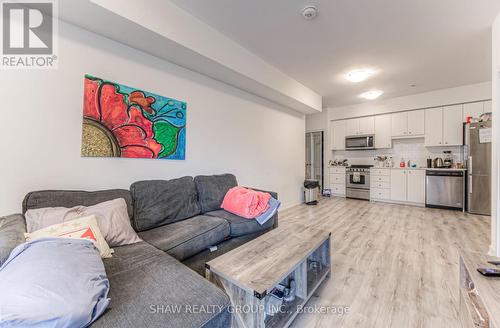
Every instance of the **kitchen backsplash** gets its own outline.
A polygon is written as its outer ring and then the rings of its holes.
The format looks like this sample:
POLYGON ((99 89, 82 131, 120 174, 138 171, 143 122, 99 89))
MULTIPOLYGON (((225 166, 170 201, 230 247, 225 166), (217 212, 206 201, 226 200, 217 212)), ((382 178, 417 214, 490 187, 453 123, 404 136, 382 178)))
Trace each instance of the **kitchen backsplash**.
POLYGON ((402 157, 407 162, 416 163, 420 167, 425 167, 427 158, 433 158, 440 157, 444 159, 443 151, 451 151, 452 153, 454 162, 463 162, 462 146, 438 147, 424 147, 424 139, 393 139, 393 149, 362 150, 352 151, 333 151, 333 160, 349 159, 349 164, 355 164, 359 165, 363 164, 368 165, 375 165, 374 157, 379 155, 393 158, 393 165, 398 167, 402 157))

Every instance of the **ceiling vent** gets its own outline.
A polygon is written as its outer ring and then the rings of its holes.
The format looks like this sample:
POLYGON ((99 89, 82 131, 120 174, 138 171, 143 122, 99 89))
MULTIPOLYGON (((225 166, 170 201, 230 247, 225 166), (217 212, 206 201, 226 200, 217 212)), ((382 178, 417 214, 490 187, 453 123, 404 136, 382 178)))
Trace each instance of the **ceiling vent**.
POLYGON ((307 20, 311 20, 317 17, 318 13, 318 9, 314 6, 306 6, 302 11, 302 16, 307 20))

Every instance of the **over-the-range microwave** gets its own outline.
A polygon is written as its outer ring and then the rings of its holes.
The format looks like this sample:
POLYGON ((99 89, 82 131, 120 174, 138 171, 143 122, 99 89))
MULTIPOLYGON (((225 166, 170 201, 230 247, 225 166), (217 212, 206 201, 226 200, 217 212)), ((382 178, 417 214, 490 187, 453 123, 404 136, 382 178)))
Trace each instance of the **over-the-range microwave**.
POLYGON ((374 140, 374 135, 364 135, 362 136, 346 136, 345 141, 345 146, 346 150, 362 150, 375 149, 374 140))

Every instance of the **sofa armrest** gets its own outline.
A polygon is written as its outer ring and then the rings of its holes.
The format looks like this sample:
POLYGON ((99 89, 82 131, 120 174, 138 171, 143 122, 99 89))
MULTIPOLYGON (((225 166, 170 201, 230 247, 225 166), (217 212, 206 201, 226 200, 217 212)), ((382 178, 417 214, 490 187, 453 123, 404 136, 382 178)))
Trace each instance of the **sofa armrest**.
MULTIPOLYGON (((255 188, 247 187, 245 188, 251 189, 256 191, 269 193, 272 197, 278 200, 278 193, 276 192, 264 190, 259 189, 255 188)), ((277 212, 274 216, 274 220, 273 229, 276 229, 278 226, 278 214, 277 212)))
POLYGON ((9 256, 12 250, 19 245, 25 242, 25 238, 24 234, 26 231, 26 225, 24 216, 21 214, 15 214, 3 217, 0 217, 0 266, 6 261, 9 256))

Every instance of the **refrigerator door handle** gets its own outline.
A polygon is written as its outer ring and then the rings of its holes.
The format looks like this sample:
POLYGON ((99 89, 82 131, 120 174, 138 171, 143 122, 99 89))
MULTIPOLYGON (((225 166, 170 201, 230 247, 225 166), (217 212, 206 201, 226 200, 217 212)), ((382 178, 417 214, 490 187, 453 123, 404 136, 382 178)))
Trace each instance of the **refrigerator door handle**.
POLYGON ((472 174, 472 156, 469 156, 469 162, 468 169, 471 174, 472 174))
POLYGON ((469 175, 469 194, 472 194, 472 175, 469 175))

